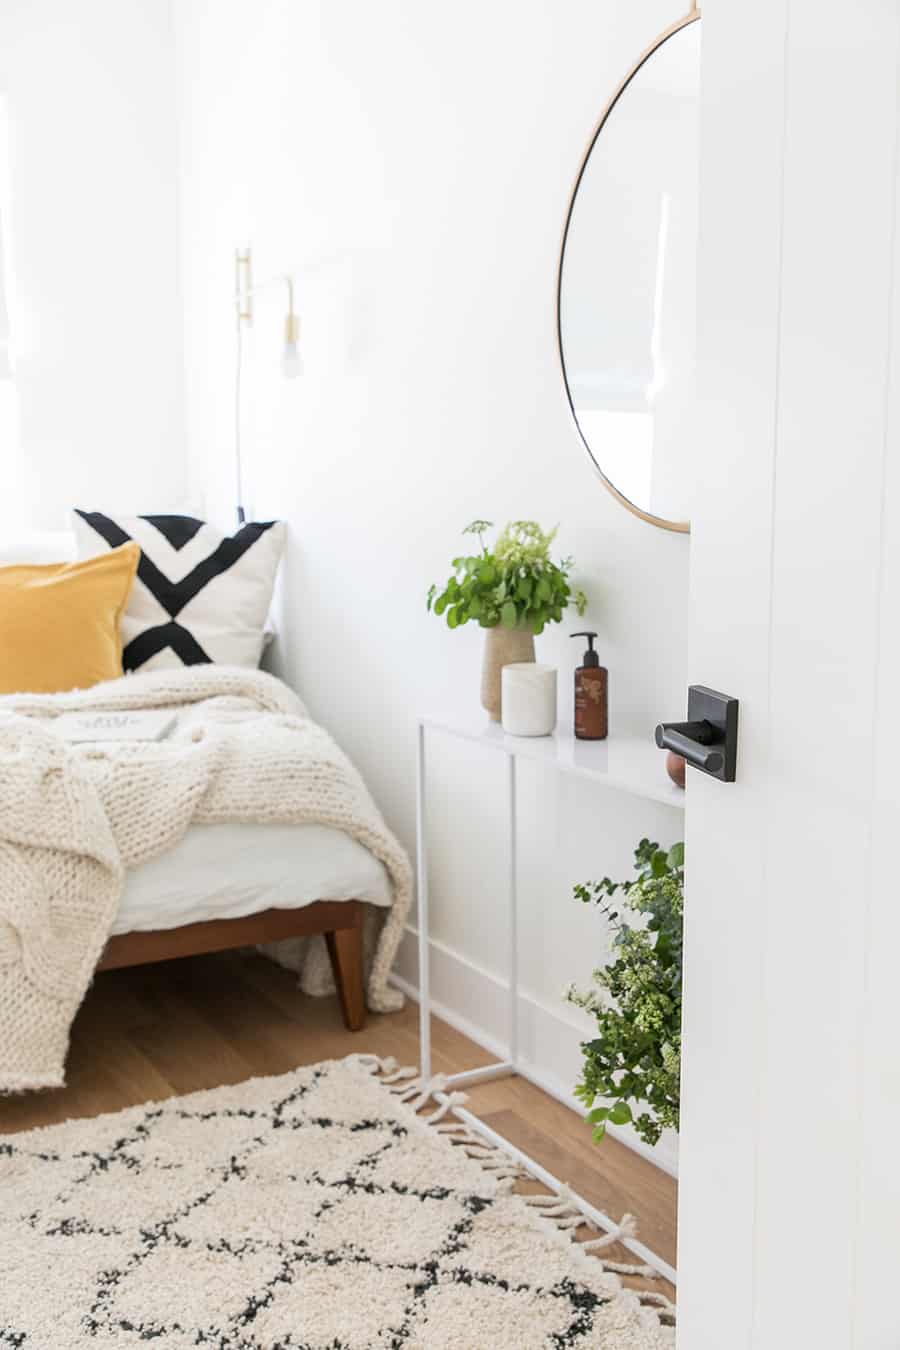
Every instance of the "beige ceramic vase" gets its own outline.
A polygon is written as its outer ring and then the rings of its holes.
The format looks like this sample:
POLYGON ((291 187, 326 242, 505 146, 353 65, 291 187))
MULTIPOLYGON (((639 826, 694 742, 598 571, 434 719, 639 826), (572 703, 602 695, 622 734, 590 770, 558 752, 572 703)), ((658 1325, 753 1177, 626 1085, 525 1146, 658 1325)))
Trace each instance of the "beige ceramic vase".
POLYGON ((485 630, 485 641, 481 687, 481 703, 493 721, 501 721, 501 671, 505 665, 522 662, 535 662, 534 636, 530 628, 522 627, 511 629, 499 625, 485 630))

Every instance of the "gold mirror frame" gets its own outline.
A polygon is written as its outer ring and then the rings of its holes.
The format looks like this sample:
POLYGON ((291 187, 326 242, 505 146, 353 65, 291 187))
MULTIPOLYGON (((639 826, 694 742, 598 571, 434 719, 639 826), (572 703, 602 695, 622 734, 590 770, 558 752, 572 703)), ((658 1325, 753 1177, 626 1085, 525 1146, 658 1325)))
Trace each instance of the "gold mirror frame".
POLYGON ((604 473, 582 430, 574 404, 567 376, 562 337, 562 277, 566 246, 573 211, 579 188, 596 143, 616 105, 642 67, 665 43, 681 30, 701 19, 701 11, 695 2, 686 16, 667 27, 645 50, 616 89, 606 106, 591 137, 570 197, 560 249, 557 282, 557 332, 558 348, 565 391, 576 429, 602 482, 617 501, 645 522, 673 532, 688 534, 691 523, 671 521, 643 510, 622 494, 604 473))

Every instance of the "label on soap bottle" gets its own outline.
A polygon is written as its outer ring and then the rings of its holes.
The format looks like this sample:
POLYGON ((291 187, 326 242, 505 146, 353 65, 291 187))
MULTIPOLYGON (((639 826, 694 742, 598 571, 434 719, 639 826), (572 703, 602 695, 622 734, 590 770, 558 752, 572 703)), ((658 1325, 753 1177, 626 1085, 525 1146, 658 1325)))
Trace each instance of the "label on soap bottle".
POLYGON ((575 702, 574 725, 576 737, 582 739, 606 739, 608 732, 608 699, 607 695, 608 673, 605 667, 582 667, 575 672, 575 702))

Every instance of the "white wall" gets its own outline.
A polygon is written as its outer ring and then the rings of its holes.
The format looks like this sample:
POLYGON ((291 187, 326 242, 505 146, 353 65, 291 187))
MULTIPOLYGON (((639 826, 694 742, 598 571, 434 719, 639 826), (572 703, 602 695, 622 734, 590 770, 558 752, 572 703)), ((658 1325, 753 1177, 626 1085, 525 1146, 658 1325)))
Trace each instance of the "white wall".
MULTIPOLYGON (((449 703, 477 706, 482 632, 473 628, 451 633, 424 610, 425 589, 446 575, 463 526, 476 516, 561 522, 560 550, 574 553, 611 678, 612 731, 649 734, 656 720, 684 709, 688 540, 646 525, 626 512, 601 487, 570 420, 555 348, 555 283, 558 252, 570 188, 603 103, 641 50, 674 16, 667 0, 633 6, 623 0, 436 5, 405 1, 389 5, 180 0, 176 5, 183 127, 182 182, 191 476, 214 516, 233 518, 233 249, 252 244, 257 281, 291 270, 297 275, 306 375, 290 384, 278 376, 281 296, 261 297, 247 346, 244 431, 248 504, 260 515, 284 515, 293 530, 284 585, 282 669, 363 770, 391 825, 413 846, 413 714, 449 703)), ((559 991, 569 978, 586 979, 603 952, 599 921, 570 900, 570 881, 628 867, 634 842, 647 831, 669 840, 681 831, 677 814, 583 788, 557 797, 555 785, 535 780, 523 790, 523 835, 531 844, 523 937, 525 980, 555 1028, 534 1056, 570 1084, 577 1068, 579 1023, 566 1017, 559 991)), ((491 765, 436 745, 435 775, 444 832, 435 849, 435 933, 452 952, 497 972, 504 960, 494 881, 501 867, 501 800, 491 765)), ((565 636, 583 624, 573 619, 539 640, 539 656, 560 666, 563 714, 571 718, 570 679, 582 647, 565 636)), ((474 1015, 490 1023, 490 990, 482 981, 474 1015)))
POLYGON ((22 499, 13 510, 6 495, 0 514, 8 523, 60 528, 72 504, 148 511, 184 507, 186 487, 181 303, 177 257, 177 138, 172 18, 169 0, 6 0, 0 10, 0 96, 5 96, 9 128, 9 269, 16 285, 10 303, 20 427, 19 446, 0 446, 0 461, 7 483, 23 467, 22 499))

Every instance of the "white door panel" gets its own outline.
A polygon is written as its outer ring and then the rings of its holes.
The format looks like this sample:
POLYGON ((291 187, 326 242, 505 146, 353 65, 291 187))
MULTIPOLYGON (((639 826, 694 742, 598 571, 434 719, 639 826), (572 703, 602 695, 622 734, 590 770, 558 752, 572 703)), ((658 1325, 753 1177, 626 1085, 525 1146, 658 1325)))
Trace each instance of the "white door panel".
POLYGON ((701 144, 701 201, 698 282, 698 383, 702 468, 691 538, 690 678, 741 698, 738 781, 727 786, 692 772, 686 826, 687 883, 683 1079, 679 1173, 679 1346, 684 1350, 720 1350, 734 1331, 733 1350, 748 1347, 752 1312, 759 993, 762 971, 765 795, 758 787, 768 774, 770 571, 781 224, 782 65, 786 2, 778 0, 754 6, 720 4, 704 8, 701 144), (731 78, 736 52, 741 56, 741 85, 731 78), (742 191, 727 190, 739 164, 742 191), (744 113, 750 103, 759 105, 752 121, 744 113))
POLYGON ((898 16, 896 0, 865 0, 853 7, 820 0, 709 1, 705 6, 698 346, 705 487, 698 500, 692 545, 690 677, 741 698, 741 750, 734 788, 693 776, 689 801, 684 1101, 681 1148, 680 1344, 686 1350, 779 1350, 808 1345, 820 1350, 898 1350, 900 1315, 886 1282, 900 1252, 900 1211, 887 1140, 898 1138, 900 1008, 884 946, 898 947, 890 846, 898 834, 899 746, 883 733, 899 675, 896 630, 900 501, 882 488, 900 404, 891 384, 891 292, 895 251, 898 16))
POLYGON ((900 982, 897 969, 900 938, 898 855, 900 848, 900 793, 897 786, 900 761, 900 722, 895 713, 900 685, 900 393, 900 255, 896 223, 900 218, 900 178, 896 180, 894 201, 895 240, 891 285, 891 323, 888 341, 888 396, 885 444, 879 592, 879 646, 875 695, 873 805, 867 894, 858 916, 865 948, 862 1020, 862 1056, 856 1089, 861 1120, 858 1205, 856 1218, 854 1350, 900 1346, 900 1310, 891 1292, 896 1288, 900 1242, 900 1167, 897 1162, 900 1127, 900 982))

